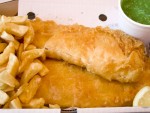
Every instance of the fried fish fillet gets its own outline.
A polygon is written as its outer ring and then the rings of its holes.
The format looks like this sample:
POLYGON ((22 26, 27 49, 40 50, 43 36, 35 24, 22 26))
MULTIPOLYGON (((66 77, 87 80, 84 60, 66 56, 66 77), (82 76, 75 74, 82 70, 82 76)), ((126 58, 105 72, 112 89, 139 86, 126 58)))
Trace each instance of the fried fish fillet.
POLYGON ((116 30, 111 30, 108 28, 103 28, 99 27, 95 28, 90 28, 79 25, 59 25, 47 42, 46 41, 45 47, 49 52, 49 56, 50 58, 61 59, 68 62, 69 63, 74 64, 78 66, 85 67, 88 71, 96 74, 110 81, 112 80, 116 80, 122 82, 134 82, 138 81, 141 77, 141 72, 143 71, 144 65, 144 47, 142 42, 138 40, 137 40, 130 36, 120 31, 116 30))
MULTIPOLYGON (((33 27, 35 32, 35 37, 33 42, 37 47, 42 48, 49 39, 54 38, 54 44, 50 42, 47 43, 49 47, 50 43, 58 49, 57 51, 50 51, 54 48, 48 48, 50 52, 49 51, 48 55, 53 58, 62 59, 59 53, 63 54, 62 52, 70 48, 71 55, 75 54, 77 56, 81 54, 80 48, 77 48, 82 46, 85 51, 81 51, 88 57, 86 58, 91 58, 90 55, 95 53, 95 58, 101 60, 94 60, 98 62, 98 65, 92 64, 98 68, 100 62, 104 64, 108 63, 108 65, 104 65, 107 72, 107 76, 103 78, 95 74, 93 74, 82 68, 74 65, 69 64, 64 61, 46 60, 44 63, 50 70, 48 74, 44 77, 42 77, 42 81, 38 90, 35 97, 41 97, 45 99, 47 104, 57 104, 61 107, 69 107, 73 106, 78 107, 97 107, 108 106, 131 106, 134 97, 137 92, 143 87, 150 84, 150 66, 148 66, 143 70, 145 70, 141 75, 140 81, 131 83, 123 83, 115 81, 109 81, 105 79, 110 73, 111 79, 115 79, 111 77, 115 68, 116 79, 122 71, 122 73, 125 78, 123 81, 128 81, 128 79, 134 79, 129 81, 136 81, 137 76, 139 79, 139 73, 143 68, 144 62, 143 53, 143 44, 139 41, 133 39, 119 31, 112 31, 108 29, 98 28, 93 29, 91 28, 86 28, 82 26, 77 25, 71 26, 66 26, 58 25, 51 21, 45 21, 37 20, 32 22, 33 27), (99 49, 97 50, 95 46, 100 46, 103 53, 99 54, 98 55, 99 49), (92 47, 95 47, 95 52, 88 53, 92 47), (83 37, 87 42, 80 41, 83 37), (59 45, 56 44, 57 40, 61 46, 61 50, 59 45), (119 63, 122 59, 122 64, 119 63), (115 64, 116 61, 119 64, 115 64), (112 73, 110 72, 112 67, 112 73), (93 43, 97 45, 92 45, 93 43), (78 47, 76 46, 78 43, 78 47)), ((65 61, 68 61, 73 56, 71 56, 65 61)), ((80 66, 87 67, 82 65, 80 66)))
POLYGON ((41 97, 45 99, 47 104, 57 104, 61 106, 59 107, 82 107, 80 108, 87 107, 101 107, 108 106, 106 107, 117 106, 131 106, 132 104, 133 99, 136 93, 143 87, 147 85, 150 85, 150 68, 148 68, 143 72, 142 77, 140 81, 136 83, 122 83, 115 81, 109 81, 102 78, 101 77, 86 71, 86 69, 73 65, 68 64, 63 61, 47 60, 43 63, 49 68, 50 72, 44 77, 43 76, 41 84, 36 94, 36 97, 41 97))

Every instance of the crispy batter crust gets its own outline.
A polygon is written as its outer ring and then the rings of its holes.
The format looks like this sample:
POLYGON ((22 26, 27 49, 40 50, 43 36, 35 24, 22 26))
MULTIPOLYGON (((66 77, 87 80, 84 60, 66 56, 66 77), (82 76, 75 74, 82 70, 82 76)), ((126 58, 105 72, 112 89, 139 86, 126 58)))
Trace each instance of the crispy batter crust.
POLYGON ((140 74, 144 67, 144 49, 143 44, 141 41, 137 40, 121 31, 117 30, 112 30, 108 28, 96 27, 98 28, 90 28, 79 25, 75 25, 67 26, 59 25, 59 26, 55 31, 50 39, 46 42, 45 47, 49 52, 49 56, 50 58, 61 59, 68 62, 82 67, 86 67, 86 69, 90 72, 94 73, 110 81, 112 80, 116 80, 122 82, 134 82, 138 81, 141 77, 140 74))
POLYGON ((143 87, 147 85, 150 85, 150 68, 143 73, 140 81, 136 83, 122 83, 115 81, 109 81, 102 78, 94 74, 87 72, 86 69, 83 69, 77 66, 68 64, 63 61, 47 60, 43 63, 49 68, 49 72, 46 76, 42 77, 41 85, 40 86, 36 94, 36 97, 40 97, 44 98, 47 104, 56 104, 60 105, 60 107, 104 107, 119 106, 132 106, 133 99, 138 91, 143 87))

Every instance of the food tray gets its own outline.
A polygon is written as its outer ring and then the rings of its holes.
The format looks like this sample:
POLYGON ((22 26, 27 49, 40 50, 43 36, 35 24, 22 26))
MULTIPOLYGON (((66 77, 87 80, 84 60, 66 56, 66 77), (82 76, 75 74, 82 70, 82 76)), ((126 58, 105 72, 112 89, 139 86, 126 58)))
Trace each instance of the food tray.
MULTIPOLYGON (((18 16, 19 15, 26 15, 30 12, 32 12, 37 16, 43 19, 44 20, 53 20, 61 24, 72 24, 76 23, 91 27, 99 26, 108 26, 114 29, 119 29, 118 24, 118 9, 117 4, 118 6, 118 0, 19 0, 18 16), (105 21, 101 21, 98 17, 102 14, 103 14, 107 16, 107 20, 105 21)), ((8 109, 4 110, 0 110, 0 113, 9 113, 7 112, 16 113, 34 113, 32 112, 41 113, 105 113, 103 112, 112 113, 123 113, 128 112, 132 113, 143 112, 150 112, 150 108, 134 107, 108 107, 104 108, 103 107, 99 108, 71 108, 70 110, 52 109, 28 109, 12 110, 8 109)))

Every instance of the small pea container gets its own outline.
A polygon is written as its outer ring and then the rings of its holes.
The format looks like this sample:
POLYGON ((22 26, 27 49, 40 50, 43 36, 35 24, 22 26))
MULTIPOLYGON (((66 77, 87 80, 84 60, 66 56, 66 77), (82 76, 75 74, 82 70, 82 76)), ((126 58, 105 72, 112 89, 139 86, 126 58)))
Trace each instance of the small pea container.
POLYGON ((149 45, 150 41, 150 26, 149 24, 145 25, 147 24, 143 24, 139 22, 137 22, 130 18, 126 15, 122 8, 122 4, 123 0, 118 0, 119 2, 118 6, 119 10, 119 28, 128 34, 143 41, 145 44, 145 45, 149 45))

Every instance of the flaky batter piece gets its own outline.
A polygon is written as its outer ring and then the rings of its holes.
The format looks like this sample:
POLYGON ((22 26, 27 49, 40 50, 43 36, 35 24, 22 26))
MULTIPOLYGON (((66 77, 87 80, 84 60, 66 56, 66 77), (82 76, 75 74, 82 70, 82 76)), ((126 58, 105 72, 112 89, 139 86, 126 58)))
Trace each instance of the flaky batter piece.
POLYGON ((110 81, 103 79, 103 78, 91 73, 86 71, 86 69, 81 69, 83 68, 73 65, 71 65, 63 61, 49 60, 47 60, 43 63, 48 67, 49 71, 49 72, 46 76, 42 77, 41 85, 40 86, 37 92, 35 97, 41 98, 45 98, 46 104, 57 104, 61 107, 82 107, 80 108, 89 107, 111 107, 118 106, 116 107, 123 106, 132 106, 132 103, 134 98, 136 94, 141 88, 145 86, 150 85, 150 68, 144 71, 142 74, 141 80, 135 83, 122 83, 115 81, 110 81))
POLYGON ((59 25, 53 34, 53 36, 46 42, 45 47, 49 52, 48 56, 51 58, 60 59, 62 59, 67 62, 78 66, 85 67, 88 71, 98 75, 110 81, 112 80, 116 80, 122 82, 134 82, 138 81, 141 77, 141 72, 143 71, 144 65, 144 47, 142 42, 118 30, 112 30, 108 28, 96 27, 98 28, 90 28, 79 25, 72 25, 68 26, 64 25, 59 25))

